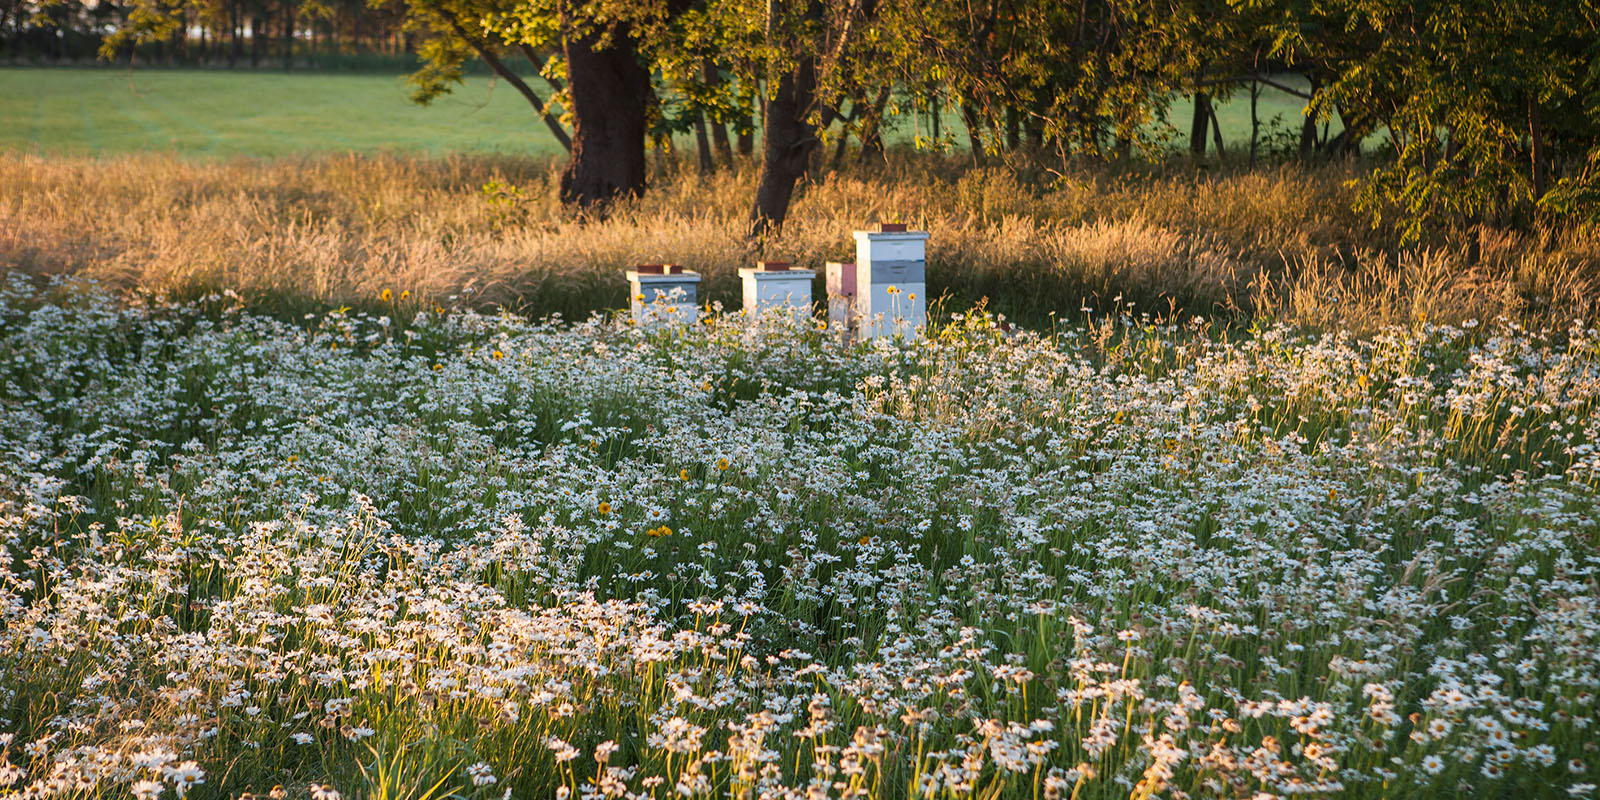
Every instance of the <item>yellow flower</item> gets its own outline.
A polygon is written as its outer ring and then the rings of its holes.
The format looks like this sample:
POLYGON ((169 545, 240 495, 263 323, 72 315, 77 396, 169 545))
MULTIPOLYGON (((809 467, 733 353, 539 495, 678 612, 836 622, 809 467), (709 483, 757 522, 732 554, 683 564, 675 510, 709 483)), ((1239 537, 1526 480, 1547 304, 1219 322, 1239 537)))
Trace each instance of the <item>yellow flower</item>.
POLYGON ((433 371, 438 371, 442 370, 442 364, 436 362, 432 367, 433 371))
POLYGON ((673 532, 671 528, 664 524, 658 527, 650 529, 646 531, 648 536, 658 538, 672 535, 673 532))
POLYGON ((728 459, 722 458, 716 462, 717 469, 721 471, 725 471, 730 468, 731 465, 728 459))
POLYGON ((857 544, 864 546, 870 543, 870 536, 863 535, 859 540, 857 544))
POLYGON ((908 294, 908 299, 914 301, 916 298, 916 294, 913 292, 908 294))
POLYGON ((391 290, 386 288, 382 291, 380 296, 383 301, 387 302, 392 300, 392 294, 391 290))
POLYGON ((495 349, 492 354, 492 357, 497 360, 503 359, 504 354, 500 349, 495 349))
POLYGON ((437 306, 436 304, 435 311, 436 314, 443 314, 446 310, 441 306, 437 306))
POLYGON ((1124 414, 1122 411, 1118 411, 1115 415, 1113 420, 1113 424, 1121 424, 1124 419, 1124 414))
POLYGON ((900 290, 895 286, 892 285, 887 288, 887 293, 893 295, 898 294, 900 290))
POLYGON ((610 514, 612 509, 609 503, 603 501, 598 504, 597 511, 602 516, 610 514))
POLYGON ((400 295, 400 300, 405 300, 409 299, 410 295, 409 290, 403 290, 400 295))
POLYGON ((690 477, 687 469, 680 469, 679 478, 683 481, 688 481, 690 477))

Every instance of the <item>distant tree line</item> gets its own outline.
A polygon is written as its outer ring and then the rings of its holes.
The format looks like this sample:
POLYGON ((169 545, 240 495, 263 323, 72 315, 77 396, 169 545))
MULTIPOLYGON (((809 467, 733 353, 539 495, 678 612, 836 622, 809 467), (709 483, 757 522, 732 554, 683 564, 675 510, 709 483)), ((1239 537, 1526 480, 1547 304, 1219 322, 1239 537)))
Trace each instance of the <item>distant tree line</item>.
POLYGON ((484 66, 514 87, 571 156, 562 181, 562 197, 581 213, 601 213, 617 198, 646 191, 646 143, 691 135, 702 170, 715 170, 742 154, 759 160, 760 175, 749 218, 752 236, 782 227, 793 194, 809 172, 882 153, 884 124, 893 113, 921 112, 934 122, 925 135, 938 140, 943 113, 961 120, 974 163, 1128 162, 1169 157, 1176 122, 1180 148, 1198 157, 1256 158, 1259 130, 1245 143, 1225 144, 1214 104, 1232 96, 1254 100, 1269 86, 1305 100, 1294 155, 1308 159, 1353 154, 1374 133, 1385 143, 1357 202, 1377 221, 1396 221, 1407 239, 1484 224, 1527 225, 1542 221, 1600 226, 1600 0, 696 0, 373 0, 367 7, 316 0, 50 0, 0 0, 0 35, 73 30, 107 57, 159 48, 170 55, 198 47, 209 63, 284 58, 325 38, 333 47, 414 52, 421 64, 411 78, 419 103, 451 90, 474 64, 484 66), (1179 97, 1192 98, 1187 120, 1169 119, 1179 97), (1319 136, 1319 127, 1337 116, 1342 132, 1319 136))
POLYGON ((146 4, 101 0, 0 0, 0 60, 29 63, 92 63, 101 58, 131 59, 137 64, 180 66, 390 70, 417 66, 417 34, 404 28, 404 8, 397 5, 370 5, 364 0, 213 0, 146 4))

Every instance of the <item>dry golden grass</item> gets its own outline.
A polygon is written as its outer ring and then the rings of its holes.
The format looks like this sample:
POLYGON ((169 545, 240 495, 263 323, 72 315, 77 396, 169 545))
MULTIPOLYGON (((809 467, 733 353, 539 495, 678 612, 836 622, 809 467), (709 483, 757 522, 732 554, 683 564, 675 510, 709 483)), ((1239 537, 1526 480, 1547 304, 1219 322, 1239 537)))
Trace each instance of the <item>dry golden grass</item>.
POLYGON ((930 230, 930 292, 962 305, 987 296, 999 310, 1033 321, 1122 298, 1140 310, 1257 315, 1362 329, 1421 316, 1445 321, 1510 315, 1556 324, 1590 314, 1600 272, 1600 244, 1571 233, 1483 233, 1480 258, 1470 265, 1464 247, 1398 251, 1350 211, 1346 185, 1359 166, 1204 173, 1176 166, 1139 172, 1094 171, 1032 179, 1000 170, 971 170, 932 158, 899 157, 891 167, 825 176, 804 189, 783 235, 756 249, 741 237, 754 177, 750 168, 704 177, 668 165, 659 169, 650 193, 601 222, 576 223, 555 202, 555 164, 541 160, 483 157, 340 156, 268 161, 199 162, 154 155, 105 158, 48 158, 0 152, 0 268, 75 273, 115 285, 180 293, 229 287, 285 308, 369 300, 385 288, 433 297, 467 294, 474 304, 577 316, 626 304, 621 268, 641 262, 681 262, 706 274, 706 299, 737 303, 736 268, 764 256, 811 264, 852 258, 850 231, 876 220, 904 220, 930 230), (517 187, 520 194, 485 194, 491 181, 517 187))

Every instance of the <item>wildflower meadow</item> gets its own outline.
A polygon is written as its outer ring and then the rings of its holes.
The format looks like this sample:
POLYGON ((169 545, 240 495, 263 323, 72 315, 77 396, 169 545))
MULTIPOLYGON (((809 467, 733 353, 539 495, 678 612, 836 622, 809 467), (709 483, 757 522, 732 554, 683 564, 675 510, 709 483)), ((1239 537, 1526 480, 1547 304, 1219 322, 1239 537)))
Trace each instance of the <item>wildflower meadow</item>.
POLYGON ((1132 798, 1592 797, 1600 780, 1600 534, 1596 514, 1600 332, 1584 325, 1532 330, 1507 318, 1442 324, 1420 318, 1364 335, 1262 322, 1248 329, 1124 309, 1029 332, 982 308, 935 318, 924 338, 851 342, 813 322, 773 316, 758 323, 711 306, 696 323, 648 330, 613 316, 529 319, 459 308, 394 288, 374 307, 267 317, 226 292, 180 301, 10 275, 0 290, 0 795, 24 798, 509 798, 569 800, 958 800, 1132 798))

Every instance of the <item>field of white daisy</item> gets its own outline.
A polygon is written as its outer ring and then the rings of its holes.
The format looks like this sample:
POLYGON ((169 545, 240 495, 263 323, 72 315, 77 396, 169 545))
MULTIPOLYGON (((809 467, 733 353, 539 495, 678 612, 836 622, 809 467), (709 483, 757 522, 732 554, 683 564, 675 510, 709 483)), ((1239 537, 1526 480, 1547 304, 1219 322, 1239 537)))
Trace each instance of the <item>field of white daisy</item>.
POLYGON ((226 294, 170 303, 11 275, 0 289, 0 793, 32 798, 381 798, 1083 800, 1093 798, 1589 797, 1600 780, 1600 528, 1596 508, 1600 333, 1583 326, 1529 331, 1508 320, 1390 327, 1364 337, 1263 325, 1247 330, 1113 314, 1039 333, 1007 332, 983 309, 942 320, 924 341, 844 345, 833 334, 715 314, 691 327, 646 332, 608 319, 536 321, 392 301, 389 313, 330 310, 291 322, 255 314, 226 294))

